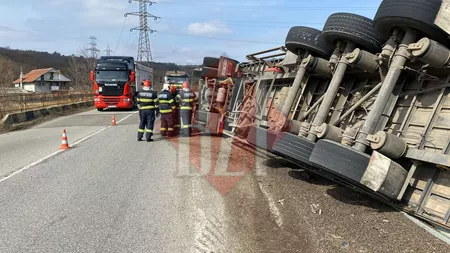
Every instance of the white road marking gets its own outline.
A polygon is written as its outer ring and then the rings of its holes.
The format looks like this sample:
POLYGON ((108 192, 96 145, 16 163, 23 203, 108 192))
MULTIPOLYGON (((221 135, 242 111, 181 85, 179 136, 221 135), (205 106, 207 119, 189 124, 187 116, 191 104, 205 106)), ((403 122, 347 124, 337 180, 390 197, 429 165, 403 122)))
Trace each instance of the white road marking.
MULTIPOLYGON (((45 161, 67 150, 59 150, 38 160, 32 163, 27 165, 16 171, 0 179, 0 183, 9 179, 45 161)), ((81 139, 72 144, 71 147, 75 146, 100 133, 112 127, 111 125, 100 130, 81 139)), ((118 124, 120 123, 137 113, 138 112, 135 112, 125 117, 116 123, 118 124)))
POLYGON ((275 221, 279 227, 282 227, 283 223, 281 216, 281 214, 274 200, 273 199, 260 183, 258 183, 258 185, 261 191, 265 197, 266 197, 269 204, 269 208, 271 213, 275 220, 275 221))

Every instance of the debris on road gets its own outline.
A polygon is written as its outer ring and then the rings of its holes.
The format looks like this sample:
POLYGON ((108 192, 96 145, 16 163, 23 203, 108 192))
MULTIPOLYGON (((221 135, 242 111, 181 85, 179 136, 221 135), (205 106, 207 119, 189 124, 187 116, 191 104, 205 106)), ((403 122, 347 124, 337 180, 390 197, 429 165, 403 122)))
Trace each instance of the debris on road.
POLYGON ((320 206, 317 204, 311 204, 311 207, 310 205, 312 213, 321 215, 322 213, 322 209, 318 207, 320 206))

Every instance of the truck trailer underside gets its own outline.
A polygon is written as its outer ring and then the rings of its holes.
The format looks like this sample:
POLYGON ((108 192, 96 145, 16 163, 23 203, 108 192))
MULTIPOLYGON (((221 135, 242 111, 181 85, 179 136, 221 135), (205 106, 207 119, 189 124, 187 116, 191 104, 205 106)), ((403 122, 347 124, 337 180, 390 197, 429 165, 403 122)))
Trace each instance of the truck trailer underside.
MULTIPOLYGON (((449 231, 450 225, 450 57, 448 34, 434 24, 441 7, 441 1, 406 1, 384 0, 373 20, 350 13, 335 13, 329 17, 322 31, 307 27, 298 26, 291 28, 284 46, 248 55, 248 62, 238 64, 237 70, 241 75, 233 87, 233 98, 228 109, 224 129, 230 134, 253 146, 267 150, 283 157, 312 172, 359 191, 449 231), (411 15, 419 10, 421 15, 411 15)), ((213 68, 204 66, 204 76, 216 76, 213 68)))

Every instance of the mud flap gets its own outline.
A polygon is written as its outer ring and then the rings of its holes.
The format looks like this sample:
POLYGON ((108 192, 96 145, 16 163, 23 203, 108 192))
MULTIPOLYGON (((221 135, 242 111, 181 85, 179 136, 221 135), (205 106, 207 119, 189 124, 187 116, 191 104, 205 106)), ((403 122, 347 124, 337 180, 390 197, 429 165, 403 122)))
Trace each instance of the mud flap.
POLYGON ((389 158, 376 151, 374 151, 370 160, 370 162, 362 178, 361 183, 367 187, 375 192, 381 193, 387 197, 393 199, 397 199, 406 180, 408 174, 404 168, 389 158))
POLYGON ((388 204, 392 202, 392 198, 388 198, 384 195, 374 191, 361 183, 362 180, 370 162, 371 156, 357 151, 345 145, 328 140, 319 140, 311 153, 310 161, 312 164, 321 168, 328 173, 331 174, 334 179, 333 181, 370 196, 378 200, 388 204))

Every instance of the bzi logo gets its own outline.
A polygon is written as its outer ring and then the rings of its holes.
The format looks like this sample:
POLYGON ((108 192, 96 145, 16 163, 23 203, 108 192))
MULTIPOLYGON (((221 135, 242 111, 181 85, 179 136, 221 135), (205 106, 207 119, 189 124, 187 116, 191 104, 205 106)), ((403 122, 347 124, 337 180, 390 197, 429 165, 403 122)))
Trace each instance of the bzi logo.
POLYGON ((223 195, 225 195, 230 192, 232 188, 236 186, 242 178, 243 178, 256 167, 256 157, 255 148, 251 147, 243 147, 241 143, 237 140, 232 138, 205 136, 201 136, 197 135, 190 138, 186 138, 180 139, 176 138, 170 140, 177 149, 177 166, 176 177, 182 178, 185 177, 203 177, 209 181, 211 185, 223 195))
POLYGON ((105 86, 117 86, 117 84, 115 83, 105 83, 105 86))

